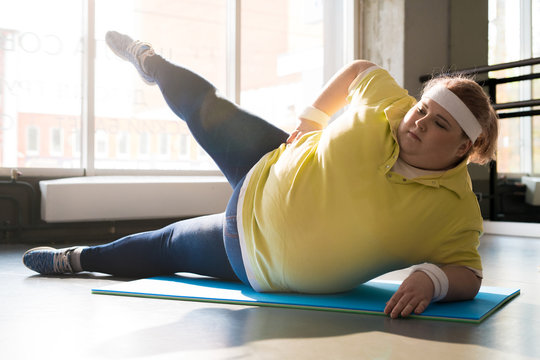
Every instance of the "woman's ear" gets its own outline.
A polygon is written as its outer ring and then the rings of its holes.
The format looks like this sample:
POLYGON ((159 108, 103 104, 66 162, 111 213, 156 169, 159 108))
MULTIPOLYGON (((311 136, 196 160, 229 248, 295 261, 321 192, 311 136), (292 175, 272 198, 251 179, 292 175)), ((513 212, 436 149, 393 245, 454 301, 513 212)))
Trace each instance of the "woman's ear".
POLYGON ((463 141, 461 143, 457 150, 456 154, 458 158, 460 158, 467 154, 472 147, 472 145, 473 145, 471 140, 467 138, 463 141))

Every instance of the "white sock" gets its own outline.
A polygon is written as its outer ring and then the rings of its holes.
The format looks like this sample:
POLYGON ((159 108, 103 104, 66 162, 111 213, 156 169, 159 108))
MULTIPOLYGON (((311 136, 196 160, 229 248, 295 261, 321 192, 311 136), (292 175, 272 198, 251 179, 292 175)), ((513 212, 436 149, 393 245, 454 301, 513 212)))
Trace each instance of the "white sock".
POLYGON ((70 255, 70 264, 72 268, 73 272, 79 272, 83 271, 81 264, 80 257, 81 253, 83 249, 88 248, 85 246, 80 246, 73 250, 70 255))
POLYGON ((138 56, 138 60, 142 70, 148 75, 148 73, 144 65, 144 63, 147 57, 155 55, 155 54, 152 48, 148 48, 150 49, 144 51, 143 53, 138 56))

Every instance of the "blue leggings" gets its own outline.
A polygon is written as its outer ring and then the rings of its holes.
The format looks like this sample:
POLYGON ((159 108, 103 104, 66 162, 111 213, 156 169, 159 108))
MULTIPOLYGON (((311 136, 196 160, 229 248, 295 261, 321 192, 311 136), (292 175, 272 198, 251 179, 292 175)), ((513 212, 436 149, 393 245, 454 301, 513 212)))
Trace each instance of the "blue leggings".
POLYGON ((157 83, 165 100, 174 113, 186 122, 193 136, 216 163, 234 189, 233 194, 224 213, 183 220, 157 230, 130 235, 107 244, 87 248, 81 252, 81 264, 84 271, 92 271, 127 277, 144 277, 182 272, 188 272, 230 280, 239 280, 249 285, 241 257, 236 220, 236 207, 239 191, 246 174, 262 156, 280 146, 288 137, 287 133, 260 118, 245 111, 219 95, 215 87, 202 77, 184 68, 166 61, 159 54, 146 59, 145 68, 157 83))

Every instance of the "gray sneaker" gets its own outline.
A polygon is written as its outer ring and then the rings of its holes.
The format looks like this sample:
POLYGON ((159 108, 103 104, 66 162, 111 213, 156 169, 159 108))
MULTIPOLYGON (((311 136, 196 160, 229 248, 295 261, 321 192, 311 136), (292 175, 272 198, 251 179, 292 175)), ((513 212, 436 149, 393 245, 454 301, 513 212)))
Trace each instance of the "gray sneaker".
POLYGON ((25 266, 32 270, 44 275, 65 274, 74 273, 70 260, 70 254, 78 247, 73 247, 61 249, 55 249, 51 247, 38 247, 26 251, 23 256, 23 262, 25 266))
POLYGON ((110 49, 119 57, 130 62, 134 65, 142 79, 148 84, 155 84, 155 80, 143 70, 142 63, 146 57, 154 55, 154 51, 150 44, 138 41, 134 41, 131 37, 114 31, 107 31, 105 38, 106 42, 110 49))

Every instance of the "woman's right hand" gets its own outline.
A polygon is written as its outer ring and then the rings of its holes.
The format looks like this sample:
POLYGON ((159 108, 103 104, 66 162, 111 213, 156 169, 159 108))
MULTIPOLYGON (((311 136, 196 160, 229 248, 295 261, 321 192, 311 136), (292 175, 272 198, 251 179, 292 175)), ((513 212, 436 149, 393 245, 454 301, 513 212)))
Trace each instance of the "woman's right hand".
POLYGON ((433 281, 424 273, 420 271, 415 271, 404 280, 396 292, 387 303, 383 312, 393 318, 402 317, 406 317, 412 313, 419 314, 425 310, 432 300, 434 288, 433 281))
POLYGON ((314 131, 322 130, 323 129, 322 125, 316 122, 304 119, 300 119, 300 123, 297 127, 290 135, 286 142, 290 144, 299 139, 305 134, 314 131))

